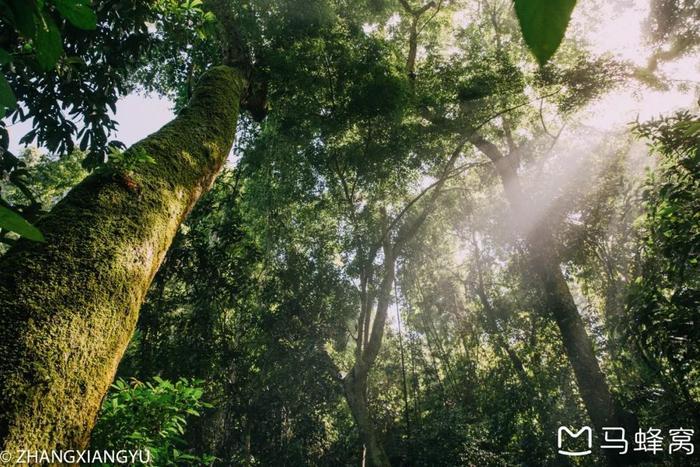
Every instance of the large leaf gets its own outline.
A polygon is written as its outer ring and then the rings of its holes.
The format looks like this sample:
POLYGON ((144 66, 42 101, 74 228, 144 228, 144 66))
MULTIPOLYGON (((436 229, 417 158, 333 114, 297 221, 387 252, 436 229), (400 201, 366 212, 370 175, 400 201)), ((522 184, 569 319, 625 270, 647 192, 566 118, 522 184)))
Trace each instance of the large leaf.
POLYGON ((521 28, 524 39, 528 47, 541 65, 545 64, 557 50, 564 36, 570 20, 572 12, 576 4, 576 0, 515 0, 515 9, 521 28))
POLYGON ((39 63, 44 69, 49 70, 54 66, 63 53, 62 42, 59 30, 51 18, 46 16, 42 16, 37 27, 35 39, 36 56, 39 63))
POLYGON ((12 231, 28 239, 41 242, 45 241, 44 237, 40 231, 26 220, 16 213, 4 207, 0 206, 0 228, 12 231))
POLYGON ((91 6, 91 0, 54 0, 53 2, 56 7, 62 16, 75 26, 82 29, 95 29, 97 20, 96 15, 91 6))
POLYGON ((24 0, 11 0, 10 4, 14 14, 14 25, 21 34, 26 38, 31 39, 35 37, 37 24, 37 16, 39 15, 39 11, 35 2, 24 0))

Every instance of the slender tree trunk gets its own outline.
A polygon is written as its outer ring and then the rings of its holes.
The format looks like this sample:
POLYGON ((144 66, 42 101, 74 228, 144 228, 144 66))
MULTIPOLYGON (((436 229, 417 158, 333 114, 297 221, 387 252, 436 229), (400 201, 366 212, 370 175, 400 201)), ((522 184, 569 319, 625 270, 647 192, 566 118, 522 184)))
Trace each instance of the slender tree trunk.
MULTIPOLYGON (((395 277, 395 261, 394 246, 386 239, 384 246, 385 260, 385 269, 381 282, 377 299, 376 310, 371 328, 366 324, 365 336, 358 336, 358 350, 355 356, 355 363, 349 372, 342 379, 342 384, 346 400, 353 416, 365 449, 364 456, 365 465, 373 467, 387 467, 391 465, 382 445, 377 438, 375 429, 370 412, 367 398, 368 376, 371 367, 375 362, 381 346, 388 309, 391 299, 391 292, 395 277), (360 344, 364 341, 365 345, 360 344)), ((359 318, 358 329, 370 321, 371 305, 366 305, 359 318)))
POLYGON ((529 238, 529 252, 528 265, 542 287, 541 294, 544 307, 554 318, 562 335, 563 343, 575 374, 581 394, 592 422, 599 430, 604 426, 617 426, 615 403, 596 358, 592 342, 586 331, 585 326, 560 268, 560 263, 552 251, 553 240, 550 233, 541 231, 529 238))
POLYGON ((115 167, 93 173, 71 191, 38 225, 46 237, 46 243, 39 244, 21 241, 0 260, 0 448, 12 451, 19 449, 80 449, 86 446, 103 398, 134 330, 139 310, 151 282, 179 226, 199 198, 211 185, 227 157, 233 142, 244 81, 238 72, 228 67, 215 67, 202 77, 187 108, 169 124, 129 149, 128 153, 146 152, 155 160, 155 164, 144 164, 131 173, 115 167))
POLYGON ((363 442, 365 450, 365 464, 372 467, 390 467, 390 463, 387 455, 383 448, 382 444, 378 441, 369 410, 367 399, 367 380, 368 376, 367 372, 356 367, 343 378, 343 386, 346 399, 349 406, 359 432, 361 441, 363 442))
POLYGON ((464 139, 453 152, 439 180, 410 201, 397 217, 391 222, 387 219, 385 208, 381 209, 382 219, 380 244, 371 247, 364 270, 360 277, 362 302, 357 324, 358 334, 356 341, 355 361, 350 371, 342 379, 335 367, 334 372, 342 383, 346 398, 365 446, 365 461, 372 466, 390 466, 389 460, 383 448, 377 439, 367 404, 367 383, 369 371, 375 362, 380 351, 391 297, 392 288, 396 279, 396 266, 397 256, 406 243, 416 234, 427 218, 466 142, 464 139), (374 301, 367 292, 368 281, 371 277, 370 270, 381 245, 384 254, 383 271, 376 296, 376 308, 373 321, 371 318, 374 301), (434 189, 422 210, 412 219, 406 221, 398 226, 392 243, 392 229, 402 217, 430 188, 434 189))
POLYGON ((401 318, 399 305, 397 281, 395 279, 394 284, 395 307, 396 311, 398 338, 399 338, 400 358, 402 378, 404 410, 406 425, 406 434, 410 444, 411 435, 410 414, 410 409, 408 397, 408 389, 405 364, 405 357, 403 339, 401 324, 401 318))
MULTIPOLYGON (((584 324, 560 267, 559 259, 552 250, 553 240, 551 233, 545 230, 537 232, 528 239, 530 253, 528 261, 531 270, 542 287, 541 294, 546 312, 553 316, 561 333, 566 353, 573 369, 581 397, 598 436, 602 437, 603 427, 624 427, 629 435, 637 431, 638 424, 635 416, 624 411, 617 402, 609 387, 597 360, 592 342, 586 331, 584 324)), ((634 451, 625 456, 618 456, 615 451, 605 450, 610 465, 628 465, 638 462, 634 451)))

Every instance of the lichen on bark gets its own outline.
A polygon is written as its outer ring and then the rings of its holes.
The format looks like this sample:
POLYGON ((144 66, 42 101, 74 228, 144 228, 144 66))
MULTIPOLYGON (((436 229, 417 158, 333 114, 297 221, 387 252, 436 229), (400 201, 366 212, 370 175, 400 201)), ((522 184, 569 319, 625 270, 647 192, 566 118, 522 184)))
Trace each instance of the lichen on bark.
POLYGON ((229 67, 214 67, 203 75, 188 106, 172 121, 160 130, 134 145, 127 151, 145 151, 155 160, 155 164, 144 164, 132 177, 138 189, 128 189, 109 173, 93 173, 72 190, 38 225, 46 237, 46 244, 21 241, 0 259, 0 448, 7 450, 28 449, 76 449, 86 446, 101 403, 135 327, 139 310, 149 286, 179 226, 199 198, 212 184, 233 144, 244 81, 239 72, 229 67))

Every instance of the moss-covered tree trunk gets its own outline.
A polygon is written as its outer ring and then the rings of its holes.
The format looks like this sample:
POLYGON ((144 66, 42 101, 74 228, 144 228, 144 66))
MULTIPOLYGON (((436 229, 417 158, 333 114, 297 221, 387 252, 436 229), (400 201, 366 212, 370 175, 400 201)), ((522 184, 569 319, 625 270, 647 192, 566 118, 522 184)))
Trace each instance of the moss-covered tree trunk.
POLYGON ((188 106, 170 124, 128 149, 126 156, 145 152, 155 160, 155 164, 143 164, 130 171, 115 166, 92 174, 72 190, 38 225, 46 237, 44 244, 21 241, 0 260, 0 448, 5 450, 30 449, 82 448, 86 446, 100 406, 135 327, 139 310, 151 282, 179 226, 201 195, 210 187, 228 155, 234 139, 244 81, 237 71, 228 67, 216 67, 208 71, 201 79, 188 106))

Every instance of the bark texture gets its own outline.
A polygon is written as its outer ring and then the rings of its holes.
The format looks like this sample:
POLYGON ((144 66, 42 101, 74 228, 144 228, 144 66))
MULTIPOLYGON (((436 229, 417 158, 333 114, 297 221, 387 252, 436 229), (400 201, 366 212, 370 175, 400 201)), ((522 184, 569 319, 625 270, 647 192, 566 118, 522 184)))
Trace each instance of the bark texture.
POLYGON ((234 139, 244 81, 238 71, 228 67, 214 67, 202 77, 187 108, 160 130, 131 147, 126 155, 146 152, 156 164, 143 164, 132 171, 110 166, 91 175, 73 189, 38 225, 46 237, 46 244, 21 241, 0 260, 0 449, 13 451, 20 449, 80 449, 86 446, 101 403, 135 327, 139 310, 151 282, 179 226, 199 198, 211 185, 227 157, 234 139))

